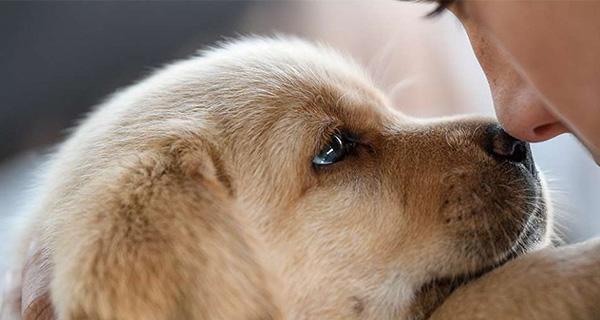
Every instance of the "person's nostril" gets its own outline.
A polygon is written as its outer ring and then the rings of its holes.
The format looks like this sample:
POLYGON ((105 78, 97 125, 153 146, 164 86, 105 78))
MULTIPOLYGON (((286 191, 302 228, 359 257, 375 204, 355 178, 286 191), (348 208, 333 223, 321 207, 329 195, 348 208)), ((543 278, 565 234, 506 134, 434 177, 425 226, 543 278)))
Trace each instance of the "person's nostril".
POLYGON ((561 134, 569 132, 569 131, 564 125, 559 122, 553 122, 555 123, 550 123, 539 126, 534 128, 531 142, 536 142, 545 141, 553 138, 561 134))

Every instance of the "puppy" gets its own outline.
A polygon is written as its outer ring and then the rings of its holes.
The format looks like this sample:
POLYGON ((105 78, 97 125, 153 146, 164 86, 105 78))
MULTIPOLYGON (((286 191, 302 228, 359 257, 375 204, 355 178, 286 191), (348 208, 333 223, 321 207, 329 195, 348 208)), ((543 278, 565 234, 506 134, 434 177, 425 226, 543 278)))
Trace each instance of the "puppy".
POLYGON ((428 316, 460 279, 467 280, 522 253, 550 244, 551 218, 540 179, 527 144, 510 137, 493 120, 477 118, 415 120, 397 112, 356 63, 328 48, 291 38, 249 38, 223 44, 189 60, 174 63, 133 86, 115 94, 87 118, 53 156, 20 242, 27 246, 34 236, 48 255, 52 267, 51 297, 58 319, 416 319, 428 316))

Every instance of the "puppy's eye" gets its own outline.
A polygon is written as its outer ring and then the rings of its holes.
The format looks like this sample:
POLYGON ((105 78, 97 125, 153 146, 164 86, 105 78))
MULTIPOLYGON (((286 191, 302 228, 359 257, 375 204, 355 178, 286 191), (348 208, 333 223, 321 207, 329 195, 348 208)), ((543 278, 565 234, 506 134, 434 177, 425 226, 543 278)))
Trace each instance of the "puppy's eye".
POLYGON ((337 162, 341 160, 356 146, 356 142, 344 135, 340 134, 334 134, 332 137, 330 142, 313 158, 312 163, 318 166, 330 165, 337 162))

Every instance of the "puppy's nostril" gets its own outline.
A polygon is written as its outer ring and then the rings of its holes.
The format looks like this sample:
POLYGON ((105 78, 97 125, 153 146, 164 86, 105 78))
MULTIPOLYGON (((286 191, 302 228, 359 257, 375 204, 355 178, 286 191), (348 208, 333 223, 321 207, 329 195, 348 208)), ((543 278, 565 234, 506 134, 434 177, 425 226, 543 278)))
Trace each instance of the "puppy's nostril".
POLYGON ((531 162, 530 149, 529 144, 513 137, 500 128, 499 128, 491 133, 491 139, 489 149, 489 151, 493 157, 514 162, 531 162))
POLYGON ((492 151, 495 156, 516 162, 521 162, 525 160, 527 155, 527 143, 516 139, 510 136, 505 137, 501 136, 495 136, 492 141, 492 151))

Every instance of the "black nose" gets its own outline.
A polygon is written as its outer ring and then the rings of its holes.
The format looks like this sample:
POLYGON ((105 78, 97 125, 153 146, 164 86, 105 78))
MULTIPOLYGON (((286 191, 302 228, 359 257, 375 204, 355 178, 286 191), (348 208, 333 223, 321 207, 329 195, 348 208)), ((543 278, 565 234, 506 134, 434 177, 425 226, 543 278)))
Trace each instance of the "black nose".
POLYGON ((487 150, 491 156, 498 160, 506 160, 517 163, 523 163, 528 169, 532 171, 534 170, 533 161, 529 144, 526 142, 513 137, 506 132, 499 126, 494 126, 489 128, 488 134, 488 143, 487 150))

